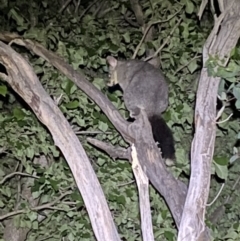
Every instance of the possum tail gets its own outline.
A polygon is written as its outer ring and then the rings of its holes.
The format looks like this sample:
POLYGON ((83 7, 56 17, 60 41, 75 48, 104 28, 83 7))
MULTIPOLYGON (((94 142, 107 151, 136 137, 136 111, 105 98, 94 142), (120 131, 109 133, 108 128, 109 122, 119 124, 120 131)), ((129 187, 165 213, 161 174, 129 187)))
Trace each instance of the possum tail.
POLYGON ((148 118, 152 127, 153 136, 155 141, 158 142, 158 146, 161 150, 162 154, 162 156, 165 160, 174 161, 175 159, 175 153, 174 140, 173 135, 170 129, 163 118, 161 116, 157 116, 155 115, 148 118))

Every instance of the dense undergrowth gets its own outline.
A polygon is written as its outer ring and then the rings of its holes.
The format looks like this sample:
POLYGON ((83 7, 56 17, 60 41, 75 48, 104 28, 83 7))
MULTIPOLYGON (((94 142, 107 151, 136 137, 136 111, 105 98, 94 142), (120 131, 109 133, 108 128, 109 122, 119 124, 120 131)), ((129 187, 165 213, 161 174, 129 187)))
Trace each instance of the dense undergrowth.
MULTIPOLYGON (((60 152, 56 148, 50 135, 44 126, 40 123, 26 104, 2 81, 0 85, 0 157, 0 216, 18 209, 23 212, 11 216, 15 226, 30 228, 27 240, 95 240, 84 204, 67 165, 60 152), (49 204, 49 208, 36 211, 30 209, 28 200, 22 198, 23 183, 29 183, 33 197, 38 199, 38 206, 49 204), (55 200, 63 193, 67 194, 62 200, 50 205, 55 200), (46 161, 44 165, 39 160, 44 157, 46 161), (41 221, 37 220, 38 215, 43 216, 41 221), (3 177, 15 173, 7 179, 3 177), (31 178, 24 174, 30 174, 31 178)), ((108 78, 106 56, 111 55, 126 59, 132 56, 143 35, 139 27, 131 23, 136 21, 128 0, 123 1, 82 1, 78 9, 72 3, 60 13, 61 5, 60 1, 18 1, 13 3, 5 1, 0 10, 1 31, 10 31, 39 42, 52 51, 56 52, 71 64, 75 69, 84 73, 87 79, 104 92, 127 119, 128 115, 121 98, 121 91, 110 92, 105 84, 108 78)), ((169 82, 170 90, 169 107, 163 116, 173 131, 177 150, 177 165, 170 168, 174 175, 187 183, 190 174, 189 162, 190 148, 193 132, 194 105, 198 79, 201 69, 201 58, 202 48, 213 25, 213 19, 208 8, 204 14, 202 20, 198 20, 197 15, 200 4, 200 0, 189 0, 169 1, 141 1, 145 23, 160 22, 154 25, 155 31, 152 41, 142 43, 136 58, 144 58, 148 50, 156 50, 164 43, 160 56, 161 67, 169 82)), ((127 146, 98 106, 94 103, 69 80, 41 58, 13 44, 13 48, 27 58, 45 89, 55 100, 61 96, 59 107, 76 132, 87 153, 104 191, 122 240, 140 240, 140 226, 138 196, 130 164, 123 160, 112 160, 105 154, 86 143, 86 137, 92 136, 116 145, 127 146)), ((240 88, 238 84, 237 70, 239 58, 239 49, 235 49, 228 70, 221 72, 223 78, 219 93, 222 99, 222 103, 227 105, 221 119, 225 119, 233 112, 232 119, 218 125, 214 161, 211 191, 209 201, 214 198, 224 178, 226 184, 220 196, 214 204, 207 208, 208 223, 216 240, 237 240, 239 229, 239 189, 238 181, 240 165, 238 161, 228 164, 234 153, 233 148, 238 139, 239 125, 238 99, 240 99, 240 88)), ((155 190, 151 187, 151 201, 154 233, 156 240, 176 240, 177 231, 172 218, 165 203, 155 190)), ((5 232, 4 225, 5 218, 0 228, 1 235, 5 232)), ((209 64, 211 70, 214 61, 209 64)), ((5 71, 2 65, 0 71, 5 71)))

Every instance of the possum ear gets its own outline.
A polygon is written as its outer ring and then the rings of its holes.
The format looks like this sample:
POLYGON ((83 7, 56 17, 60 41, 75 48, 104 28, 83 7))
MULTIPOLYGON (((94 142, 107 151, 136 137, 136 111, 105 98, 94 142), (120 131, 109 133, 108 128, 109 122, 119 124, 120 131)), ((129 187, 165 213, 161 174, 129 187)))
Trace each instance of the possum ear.
POLYGON ((107 59, 107 61, 109 64, 113 69, 116 68, 117 64, 117 59, 111 56, 108 56, 107 59))

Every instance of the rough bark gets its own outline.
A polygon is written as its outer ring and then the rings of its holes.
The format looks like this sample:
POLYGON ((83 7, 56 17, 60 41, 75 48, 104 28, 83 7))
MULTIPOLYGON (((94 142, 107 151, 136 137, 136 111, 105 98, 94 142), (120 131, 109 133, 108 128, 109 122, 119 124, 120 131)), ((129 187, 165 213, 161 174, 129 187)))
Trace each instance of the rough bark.
POLYGON ((60 148, 69 165, 75 179, 77 186, 81 193, 91 221, 92 226, 97 240, 112 240, 116 241, 120 239, 118 234, 103 192, 95 173, 83 148, 71 127, 60 110, 43 88, 29 63, 20 55, 14 51, 11 47, 1 42, 0 43, 0 61, 6 68, 8 75, 1 75, 9 84, 25 101, 32 109, 38 118, 49 130, 52 136, 56 146, 60 148))
POLYGON ((145 241, 154 241, 154 237, 152 223, 151 208, 150 204, 149 191, 149 181, 138 160, 138 156, 134 145, 132 145, 132 167, 133 171, 136 181, 138 189, 140 210, 141 222, 142 240, 145 241))
MULTIPOLYGON (((138 155, 140 164, 145 171, 146 169, 146 174, 153 185, 164 198, 169 208, 177 225, 179 227, 187 190, 186 185, 180 181, 175 179, 171 173, 167 169, 156 144, 153 139, 151 128, 150 124, 145 114, 140 115, 138 119, 131 124, 125 121, 113 105, 103 93, 102 93, 94 86, 84 78, 84 76, 77 72, 61 58, 52 52, 47 50, 41 45, 30 40, 24 40, 15 34, 4 33, 0 35, 0 39, 7 41, 12 41, 27 48, 36 54, 42 57, 56 67, 59 71, 70 79, 94 101, 102 110, 127 142, 135 145, 138 155)), ((56 117, 55 125, 59 124, 56 117)), ((76 173, 73 173, 75 178, 77 178, 76 173)))
POLYGON ((224 60, 224 67, 228 62, 231 50, 235 47, 240 36, 240 2, 236 0, 231 1, 227 1, 227 4, 221 15, 216 19, 216 23, 203 48, 203 61, 204 65, 201 74, 198 88, 195 115, 195 130, 196 130, 192 144, 191 163, 191 172, 190 183, 181 221, 178 238, 179 241, 186 240, 192 241, 190 240, 198 241, 207 239, 204 232, 205 228, 205 219, 206 205, 208 198, 210 185, 211 165, 214 149, 216 130, 216 103, 218 87, 220 79, 219 77, 216 78, 208 76, 207 69, 205 66, 206 61, 208 60, 209 56, 217 56, 222 60, 224 60))

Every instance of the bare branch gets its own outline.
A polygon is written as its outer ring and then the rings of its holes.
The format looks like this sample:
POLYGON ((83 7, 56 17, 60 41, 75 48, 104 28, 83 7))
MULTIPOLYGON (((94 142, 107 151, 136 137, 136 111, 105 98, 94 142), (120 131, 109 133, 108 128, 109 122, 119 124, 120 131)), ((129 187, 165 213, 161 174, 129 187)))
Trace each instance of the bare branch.
POLYGON ((143 241, 154 241, 151 212, 150 202, 149 193, 149 183, 148 179, 141 166, 138 160, 136 149, 134 145, 132 145, 132 150, 131 154, 132 158, 132 167, 134 175, 135 176, 138 188, 139 196, 140 209, 141 221, 141 227, 143 239, 143 241))
MULTIPOLYGON (((25 59, 18 54, 9 46, 1 42, 0 43, 0 61, 6 68, 8 75, 8 82, 11 86, 26 102, 32 109, 38 118, 49 129, 55 143, 61 150, 68 163, 71 170, 76 181, 77 186, 81 193, 88 212, 95 235, 98 240, 120 240, 103 192, 95 173, 82 146, 62 113, 54 102, 42 87, 32 68, 25 59)), ((37 50, 35 45, 33 43, 32 48, 37 50)), ((74 71, 71 72, 74 76, 74 71)))
POLYGON ((165 39, 163 43, 153 55, 148 57, 143 60, 146 61, 147 61, 157 56, 158 54, 165 46, 169 41, 176 28, 179 26, 182 20, 182 18, 180 18, 177 22, 173 29, 171 31, 167 38, 165 39))
POLYGON ((33 178, 38 179, 39 177, 25 173, 19 172, 14 172, 12 173, 11 173, 7 175, 0 181, 0 185, 4 184, 6 180, 7 180, 15 176, 16 175, 27 177, 29 177, 33 178))
MULTIPOLYGON (((153 139, 152 130, 147 117, 143 114, 132 123, 126 122, 121 116, 118 111, 108 99, 96 87, 86 80, 81 74, 77 72, 62 59, 52 52, 47 50, 41 45, 30 40, 24 40, 19 37, 12 39, 16 43, 26 47, 33 52, 48 61, 62 73, 70 79, 92 99, 93 99, 107 116, 128 143, 134 143, 137 150, 139 161, 146 172, 149 179, 154 186, 165 199, 171 211, 177 225, 178 226, 180 222, 187 189, 186 185, 180 181, 175 179, 171 173, 167 169, 156 144, 153 139)), ((75 136, 67 137, 69 131, 61 131, 69 126, 65 119, 60 121, 62 115, 56 107, 46 107, 51 111, 44 114, 48 116, 48 118, 43 120, 41 114, 39 117, 49 128, 50 124, 52 128, 59 128, 56 135, 50 130, 57 146, 61 145, 61 149, 70 165, 72 171, 75 178, 86 175, 89 176, 81 171, 88 169, 88 167, 83 168, 83 167, 88 160, 84 151, 75 136), (70 143, 74 142, 73 146, 77 144, 79 145, 73 150, 66 150, 66 143, 70 143), (77 159, 82 159, 84 165, 79 163, 80 167, 73 161, 77 159), (60 144, 59 136, 63 135, 67 135, 65 140, 62 140, 60 144), (69 154, 71 157, 74 152, 76 156, 76 159, 69 159, 69 154), (81 150, 77 154, 77 150, 81 150), (49 118, 50 115, 53 119, 49 118)), ((45 96, 45 92, 41 86, 41 91, 37 91, 37 97, 33 97, 43 101, 44 105, 51 103, 51 99, 45 96)), ((6 39, 10 40, 11 34, 5 33, 0 34, 0 39, 6 39)), ((85 189, 81 181, 78 184, 79 189, 85 193, 85 189)), ((38 105, 36 111, 34 104, 33 109, 36 114, 39 114, 38 105)), ((31 105, 32 101, 31 99, 27 101, 25 97, 25 100, 31 105)), ((17 88, 15 88, 13 83, 13 88, 19 92, 17 88)), ((87 196, 92 196, 88 191, 87 196)), ((92 188, 96 190, 97 186, 92 188)), ((22 68, 19 72, 23 72, 22 68)), ((27 90, 25 86, 23 90, 27 90)), ((100 223, 96 224, 100 227, 100 223)))
POLYGON ((210 77, 205 64, 209 57, 209 55, 214 56, 218 56, 221 61, 224 60, 224 64, 221 66, 226 66, 230 56, 231 50, 235 47, 240 36, 240 2, 237 0, 228 1, 227 8, 219 17, 203 48, 203 61, 204 66, 202 70, 197 93, 197 97, 195 113, 195 130, 196 130, 192 144, 191 163, 191 174, 189 187, 187 197, 185 204, 178 237, 178 241, 186 240, 195 241, 205 240, 206 237, 204 232, 205 228, 205 215, 210 185, 211 165, 214 149, 216 130, 216 107, 217 93, 220 80, 220 77, 210 77))
POLYGON ((137 22, 139 26, 143 26, 144 25, 144 21, 143 16, 144 16, 142 10, 142 8, 138 0, 130 0, 131 5, 132 9, 134 12, 137 22))
MULTIPOLYGON (((31 208, 32 211, 38 211, 47 209, 58 210, 65 211, 64 209, 60 209, 52 206, 54 205, 66 196, 72 193, 72 190, 71 192, 67 192, 63 194, 53 201, 49 203, 31 208)), ((4 220, 12 216, 13 216, 21 214, 26 213, 30 210, 20 209, 22 210, 18 210, 10 212, 4 215, 2 215, 0 216, 0 220, 4 220)))
POLYGON ((116 147, 106 143, 98 140, 96 139, 91 138, 87 138, 87 140, 88 142, 102 150, 103 150, 110 156, 114 159, 117 159, 115 158, 130 160, 130 149, 125 149, 121 147, 116 147))
MULTIPOLYGON (((159 20, 148 24, 148 25, 144 31, 143 37, 142 38, 140 42, 136 48, 132 57, 132 59, 135 59, 138 52, 142 44, 145 39, 148 32, 153 25, 166 22, 170 21, 173 17, 175 17, 180 11, 181 13, 183 6, 181 9, 167 19, 165 20, 159 20)), ((146 59, 152 58, 150 57, 146 59)), ((164 44, 163 48, 165 46, 164 44)))

